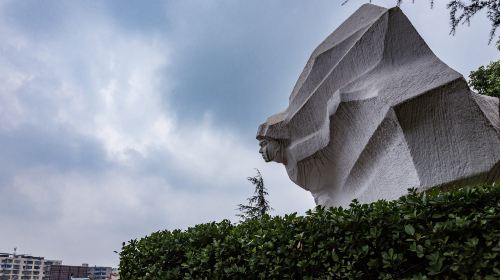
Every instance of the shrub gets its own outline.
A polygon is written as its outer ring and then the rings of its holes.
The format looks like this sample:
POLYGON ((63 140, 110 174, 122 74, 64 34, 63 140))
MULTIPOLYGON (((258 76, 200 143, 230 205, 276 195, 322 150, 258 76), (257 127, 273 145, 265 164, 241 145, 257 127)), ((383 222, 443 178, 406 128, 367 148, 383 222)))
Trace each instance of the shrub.
POLYGON ((369 204, 360 204, 354 201, 349 209, 337 208, 324 209, 320 207, 308 212, 306 216, 289 215, 248 220, 240 224, 232 224, 229 220, 197 225, 184 231, 177 230, 156 232, 139 240, 132 240, 123 246, 120 256, 120 279, 351 279, 500 279, 500 185, 483 185, 434 194, 412 192, 396 201, 379 201, 369 204))
MULTIPOLYGON (((479 94, 487 95, 495 97, 500 98, 500 60, 495 62, 491 62, 488 66, 481 66, 476 70, 471 72, 469 78, 470 78, 469 85, 473 87, 479 94)), ((499 49, 500 51, 500 44, 499 49)))

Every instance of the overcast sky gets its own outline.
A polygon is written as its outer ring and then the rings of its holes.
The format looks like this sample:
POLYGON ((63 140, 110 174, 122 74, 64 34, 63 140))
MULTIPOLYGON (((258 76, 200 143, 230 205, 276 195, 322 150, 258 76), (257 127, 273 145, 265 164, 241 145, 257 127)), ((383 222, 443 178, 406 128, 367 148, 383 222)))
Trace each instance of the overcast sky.
MULTIPOLYGON (((315 205, 311 195, 289 181, 283 166, 263 163, 255 137, 257 126, 268 116, 286 108, 289 94, 310 53, 330 33, 365 1, 353 0, 343 7, 338 0, 298 1, 189 0, 175 1, 0 1, 0 252, 11 252, 16 245, 19 252, 61 260, 66 264, 77 265, 85 262, 91 265, 118 266, 118 257, 112 250, 120 250, 122 242, 164 229, 173 229, 226 218, 236 221, 236 206, 252 194, 253 187, 246 179, 260 169, 270 194, 269 198, 275 214, 302 213, 315 205)), ((402 8, 434 52, 446 63, 466 76, 475 68, 499 57, 499 53, 493 45, 488 46, 489 23, 482 14, 473 19, 471 26, 460 27, 456 36, 449 36, 448 14, 441 0, 432 11, 427 0, 412 5, 409 0, 402 8)), ((389 8, 396 1, 372 1, 389 8)))

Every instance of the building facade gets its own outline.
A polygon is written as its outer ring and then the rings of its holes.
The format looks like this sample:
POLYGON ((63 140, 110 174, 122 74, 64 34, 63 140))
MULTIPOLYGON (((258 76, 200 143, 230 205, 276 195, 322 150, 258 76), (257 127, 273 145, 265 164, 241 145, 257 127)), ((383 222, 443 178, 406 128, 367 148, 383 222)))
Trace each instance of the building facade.
POLYGON ((50 272, 48 280, 68 280, 72 278, 85 278, 89 277, 89 267, 87 266, 80 266, 58 265, 52 265, 50 269, 50 272))
POLYGON ((113 268, 112 271, 111 276, 110 274, 109 280, 118 280, 120 279, 119 275, 119 271, 118 268, 113 268))
POLYGON ((110 279, 113 269, 112 267, 101 267, 95 266, 89 268, 89 277, 94 280, 106 280, 110 279))
POLYGON ((53 260, 45 260, 44 257, 36 257, 29 255, 20 254, 0 253, 0 280, 48 280, 50 268, 51 265, 56 264, 61 264, 63 261, 53 260))
POLYGON ((17 254, 14 250, 14 253, 0 253, 0 280, 58 280, 81 279, 100 280, 119 279, 119 275, 118 270, 111 267, 96 266, 90 268, 88 264, 83 264, 80 266, 76 266, 62 265, 62 260, 47 260, 43 257, 36 257, 24 254, 17 254))

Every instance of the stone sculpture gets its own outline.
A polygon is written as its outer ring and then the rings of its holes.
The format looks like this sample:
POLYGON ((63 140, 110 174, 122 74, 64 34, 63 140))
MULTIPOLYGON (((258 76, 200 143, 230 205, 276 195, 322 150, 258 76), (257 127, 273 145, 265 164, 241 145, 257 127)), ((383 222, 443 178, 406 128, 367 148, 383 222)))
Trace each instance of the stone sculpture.
POLYGON ((273 161, 284 164, 291 181, 311 192, 317 204, 325 206, 346 206, 353 198, 365 203, 381 199, 395 199, 406 194, 409 187, 425 190, 435 186, 500 181, 500 123, 498 98, 479 95, 471 91, 463 77, 436 57, 399 8, 387 9, 369 4, 361 7, 315 49, 300 76, 289 99, 289 106, 285 111, 272 116, 259 127, 257 135, 261 147, 260 151, 266 161, 273 161))

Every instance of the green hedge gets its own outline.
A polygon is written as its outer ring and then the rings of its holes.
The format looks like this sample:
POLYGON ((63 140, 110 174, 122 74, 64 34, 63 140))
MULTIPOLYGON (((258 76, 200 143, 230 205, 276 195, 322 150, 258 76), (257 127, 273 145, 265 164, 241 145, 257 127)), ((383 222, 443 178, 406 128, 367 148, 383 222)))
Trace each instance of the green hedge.
POLYGON ((325 209, 320 207, 308 212, 306 216, 288 215, 281 217, 266 217, 237 224, 226 221, 197 225, 184 231, 177 230, 156 232, 139 240, 132 240, 123 246, 120 256, 120 275, 123 280, 158 279, 500 279, 500 185, 485 185, 434 194, 412 192, 408 195, 396 201, 380 201, 370 204, 352 203, 349 209, 335 208, 325 209))

